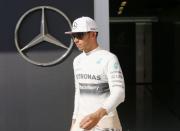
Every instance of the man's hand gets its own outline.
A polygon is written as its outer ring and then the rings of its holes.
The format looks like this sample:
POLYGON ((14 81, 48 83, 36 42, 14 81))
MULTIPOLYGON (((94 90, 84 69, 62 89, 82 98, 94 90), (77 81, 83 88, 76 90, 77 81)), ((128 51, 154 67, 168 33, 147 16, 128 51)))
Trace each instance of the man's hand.
POLYGON ((81 120, 80 125, 81 128, 88 130, 92 129, 93 127, 97 125, 97 124, 103 116, 107 114, 107 111, 103 108, 98 109, 96 112, 95 112, 86 116, 81 120))

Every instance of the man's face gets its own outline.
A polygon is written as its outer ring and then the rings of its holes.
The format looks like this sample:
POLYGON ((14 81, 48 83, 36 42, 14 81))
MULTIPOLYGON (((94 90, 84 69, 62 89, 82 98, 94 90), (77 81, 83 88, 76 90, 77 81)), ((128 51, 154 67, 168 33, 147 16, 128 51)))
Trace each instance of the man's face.
POLYGON ((74 42, 79 50, 82 51, 88 51, 89 44, 90 44, 89 40, 90 36, 89 37, 90 32, 79 32, 77 33, 73 33, 72 35, 74 42))

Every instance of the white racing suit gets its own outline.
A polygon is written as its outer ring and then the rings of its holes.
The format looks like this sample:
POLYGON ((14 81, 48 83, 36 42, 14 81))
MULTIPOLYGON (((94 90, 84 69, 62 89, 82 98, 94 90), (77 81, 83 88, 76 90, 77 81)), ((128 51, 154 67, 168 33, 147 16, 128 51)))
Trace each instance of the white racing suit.
POLYGON ((87 115, 96 111, 98 110, 96 109, 102 108, 106 109, 108 115, 104 116, 99 122, 91 131, 102 131, 100 130, 109 131, 104 129, 112 129, 111 131, 121 131, 121 126, 116 109, 117 106, 124 101, 125 97, 125 87, 123 75, 119 62, 116 56, 113 54, 105 50, 103 50, 98 47, 92 51, 87 53, 82 53, 74 59, 73 66, 74 70, 75 84, 75 97, 74 106, 73 119, 77 119, 74 125, 71 130, 72 131, 86 131, 79 127, 79 123, 83 117, 87 115))

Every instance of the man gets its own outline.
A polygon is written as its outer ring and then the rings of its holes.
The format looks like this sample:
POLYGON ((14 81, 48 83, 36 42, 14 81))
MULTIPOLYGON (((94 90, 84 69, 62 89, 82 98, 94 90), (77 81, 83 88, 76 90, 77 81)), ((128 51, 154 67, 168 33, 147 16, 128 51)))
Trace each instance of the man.
POLYGON ((78 49, 83 52, 75 58, 73 63, 75 82, 75 97, 73 117, 71 131, 102 131, 100 130, 122 131, 121 126, 116 109, 117 106, 124 101, 125 95, 125 89, 124 80, 120 65, 116 56, 108 51, 101 49, 98 44, 97 39, 98 33, 98 29, 96 24, 94 20, 88 17, 80 17, 73 22, 73 26, 71 31, 65 33, 71 35, 78 49))

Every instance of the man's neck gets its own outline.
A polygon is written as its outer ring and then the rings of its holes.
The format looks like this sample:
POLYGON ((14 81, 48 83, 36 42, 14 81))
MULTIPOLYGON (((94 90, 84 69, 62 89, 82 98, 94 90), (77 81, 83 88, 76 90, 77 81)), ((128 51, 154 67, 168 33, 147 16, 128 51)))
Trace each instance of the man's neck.
POLYGON ((91 48, 90 46, 89 49, 83 51, 86 53, 87 53, 95 49, 99 46, 98 43, 94 43, 96 44, 92 44, 91 48))

